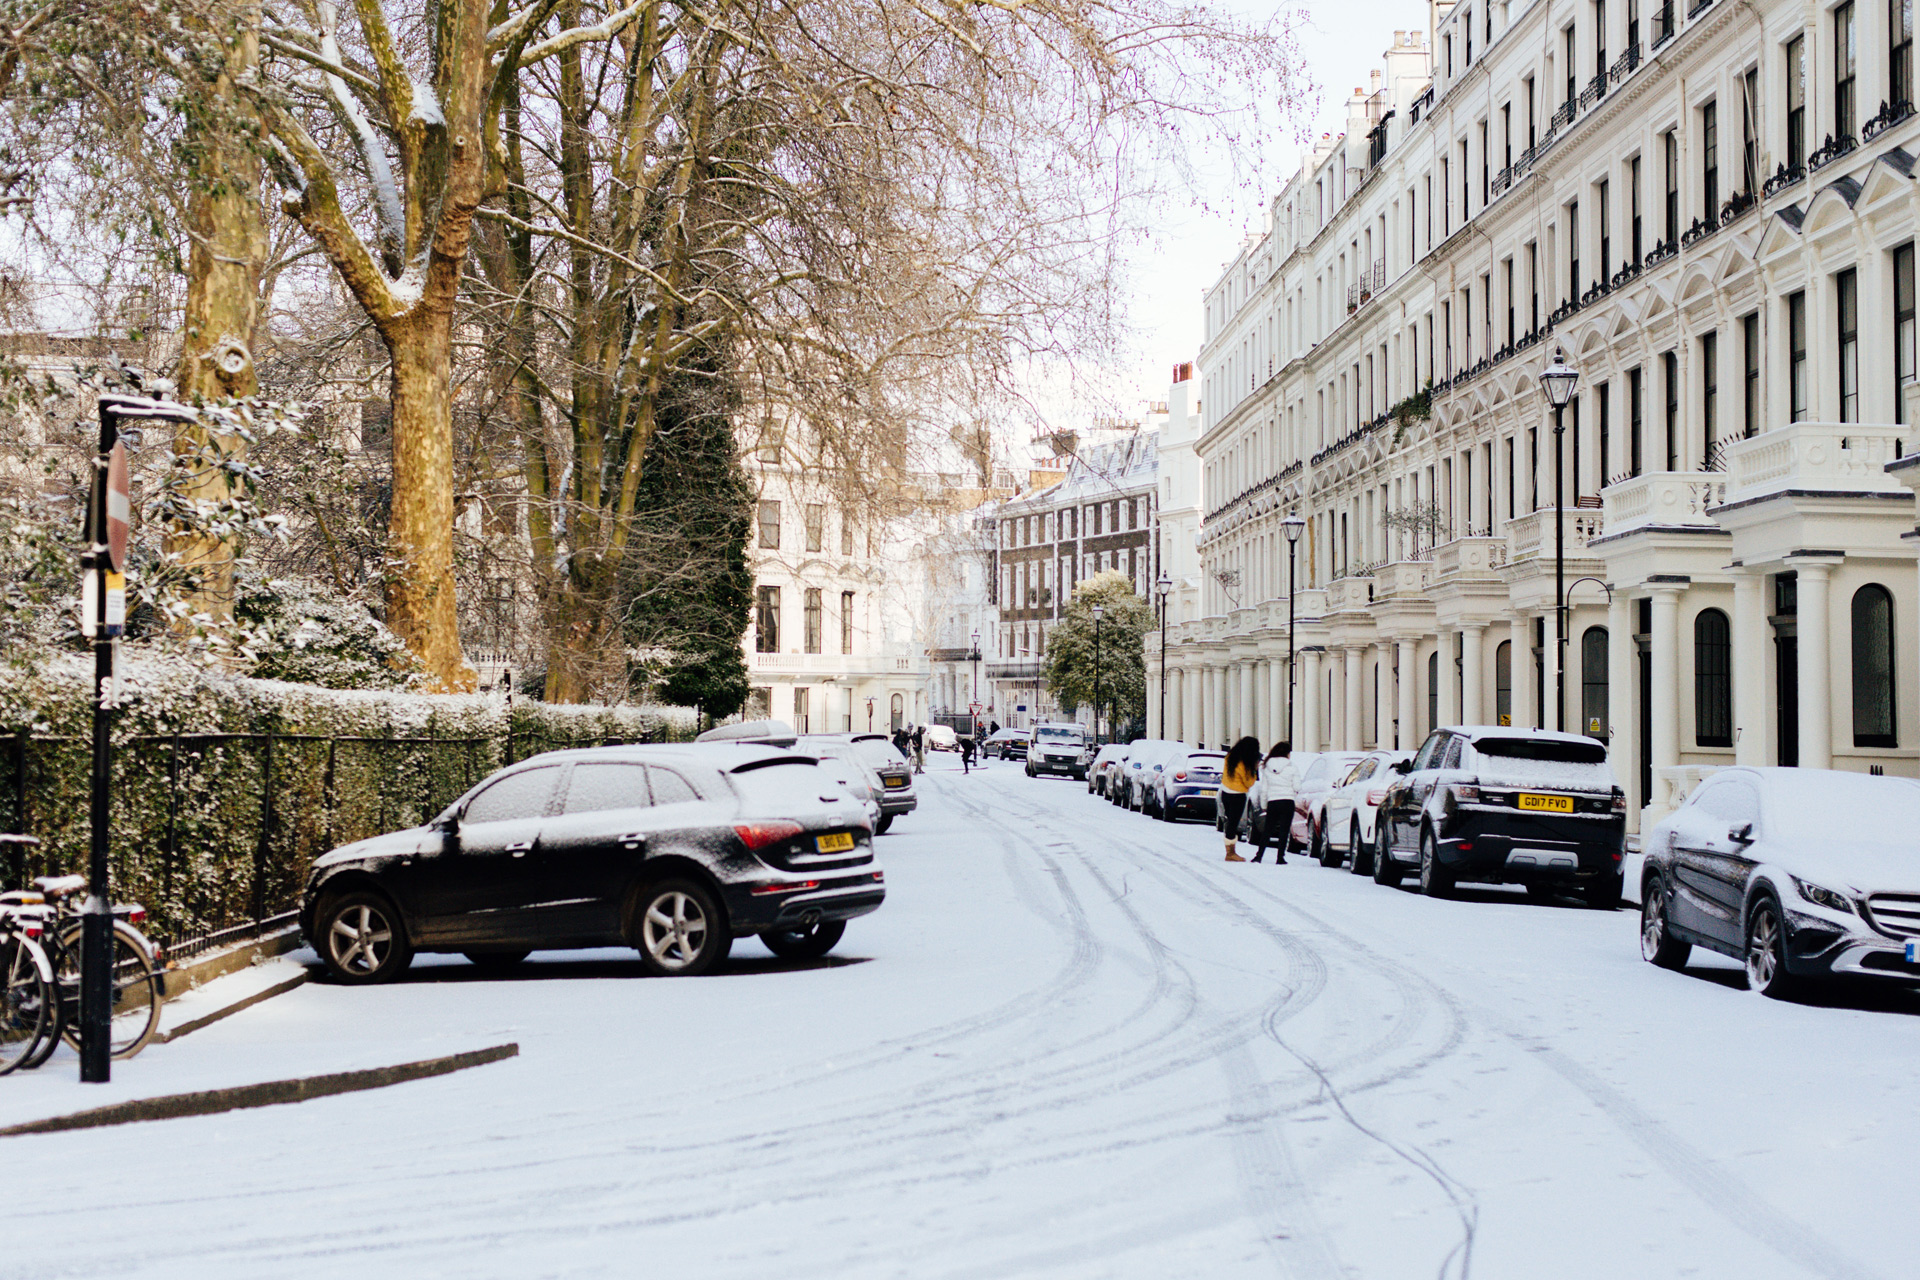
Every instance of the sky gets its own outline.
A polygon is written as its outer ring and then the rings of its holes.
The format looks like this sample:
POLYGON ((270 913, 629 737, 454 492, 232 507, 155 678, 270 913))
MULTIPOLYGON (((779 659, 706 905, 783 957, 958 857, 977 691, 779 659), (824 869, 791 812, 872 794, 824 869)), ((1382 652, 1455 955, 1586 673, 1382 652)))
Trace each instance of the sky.
POLYGON ((1202 209, 1194 195, 1169 203, 1151 241, 1135 250, 1128 318, 1139 335, 1128 399, 1164 400, 1174 363, 1196 359, 1202 336, 1201 294, 1235 252, 1243 235, 1261 228, 1264 204, 1297 168, 1303 152, 1295 133, 1310 137, 1344 128, 1344 106, 1353 87, 1366 84, 1368 70, 1383 66, 1381 56, 1396 29, 1426 30, 1430 22, 1427 0, 1306 0, 1283 6, 1232 0, 1225 6, 1251 16, 1263 16, 1288 8, 1306 12, 1299 38, 1309 77, 1319 88, 1308 119, 1276 130, 1264 153, 1268 185, 1265 191, 1247 190, 1231 200, 1223 198, 1233 185, 1222 178, 1207 191, 1214 208, 1202 209))

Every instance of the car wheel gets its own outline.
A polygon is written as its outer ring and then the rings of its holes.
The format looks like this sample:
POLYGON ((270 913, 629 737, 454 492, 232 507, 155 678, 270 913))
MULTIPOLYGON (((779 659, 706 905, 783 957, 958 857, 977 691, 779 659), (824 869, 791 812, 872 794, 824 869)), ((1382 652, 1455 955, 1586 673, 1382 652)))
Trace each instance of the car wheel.
POLYGON ((801 929, 767 931, 760 935, 762 942, 777 956, 787 959, 813 959, 826 955, 845 933, 845 921, 823 921, 801 929))
POLYGON ((886 814, 881 817, 875 828, 875 835, 885 834, 889 829, 893 822, 896 815, 886 814))
POLYGON ((526 960, 531 953, 529 948, 506 951, 470 951, 462 953, 466 959, 482 970, 492 973, 508 972, 526 960))
POLYGON ((1366 875, 1372 872, 1372 854, 1363 841, 1359 824, 1356 818, 1350 831, 1349 848, 1351 859, 1349 870, 1356 875, 1366 875))
POLYGON ((1376 884, 1397 888, 1406 873, 1392 857, 1386 834, 1377 828, 1373 854, 1372 878, 1376 884))
POLYGON ((1438 855, 1436 838, 1429 828, 1422 835, 1420 850, 1419 881, 1422 894, 1429 897, 1442 898, 1452 895, 1454 881, 1441 864, 1438 855))
POLYGON ((1600 878, 1587 884, 1582 891, 1583 902, 1591 909, 1610 911, 1617 910, 1621 905, 1624 886, 1624 873, 1614 873, 1600 878))
POLYGON ((1343 860, 1343 855, 1333 847, 1323 826, 1317 837, 1318 846, 1317 857, 1321 866, 1328 868, 1337 868, 1343 860))
POLYGON ((1691 954, 1691 944, 1674 939, 1668 931, 1666 891, 1663 883, 1657 879, 1649 882, 1643 895, 1641 931, 1641 947, 1643 958, 1654 965, 1676 971, 1684 968, 1691 954))
POLYGON ((646 886, 639 895, 630 934, 644 967, 655 976, 694 976, 710 972, 726 958, 731 946, 731 936, 715 897, 705 887, 688 879, 670 879, 646 886))
POLYGON ((1750 914, 1747 930, 1746 966, 1749 989, 1771 998, 1785 998, 1797 993, 1801 984, 1787 969, 1785 962, 1785 933, 1779 907, 1770 896, 1757 901, 1750 914))
POLYGON ((391 981, 409 967, 413 952, 398 912, 384 895, 370 891, 351 892, 329 903, 316 919, 320 958, 327 971, 337 981, 357 986, 391 981))

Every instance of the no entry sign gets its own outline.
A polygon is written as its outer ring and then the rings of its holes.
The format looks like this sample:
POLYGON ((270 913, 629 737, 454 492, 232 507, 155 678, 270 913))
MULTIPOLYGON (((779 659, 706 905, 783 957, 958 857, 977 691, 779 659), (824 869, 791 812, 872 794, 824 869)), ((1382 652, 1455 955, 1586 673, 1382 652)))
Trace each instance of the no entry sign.
POLYGON ((109 454, 105 503, 105 541, 111 568, 116 573, 125 573, 128 552, 130 505, 127 457, 124 444, 116 440, 109 454))

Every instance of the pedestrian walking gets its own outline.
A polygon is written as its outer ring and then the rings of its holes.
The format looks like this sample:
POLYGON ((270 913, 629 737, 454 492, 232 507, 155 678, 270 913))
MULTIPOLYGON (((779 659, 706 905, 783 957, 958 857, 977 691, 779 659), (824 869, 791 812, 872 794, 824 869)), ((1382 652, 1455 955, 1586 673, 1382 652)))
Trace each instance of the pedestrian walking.
POLYGON ((975 754, 975 739, 970 735, 959 738, 959 745, 963 765, 963 774, 970 773, 975 754))
POLYGON ((1225 846, 1225 860, 1236 862, 1247 861, 1238 851, 1238 830, 1246 809, 1248 793, 1257 779, 1260 760, 1260 748, 1256 738, 1249 736, 1240 739, 1228 751, 1223 769, 1219 797, 1225 846))
POLYGON ((1291 846, 1291 831, 1299 782, 1298 774, 1291 760, 1291 743, 1287 739, 1273 743, 1262 768, 1265 802, 1264 811, 1255 843, 1256 850, 1251 862, 1261 862, 1268 842, 1275 844, 1275 865, 1284 865, 1291 846))
POLYGON ((912 730, 911 739, 915 767, 913 771, 917 774, 924 774, 925 758, 925 726, 917 726, 912 730))

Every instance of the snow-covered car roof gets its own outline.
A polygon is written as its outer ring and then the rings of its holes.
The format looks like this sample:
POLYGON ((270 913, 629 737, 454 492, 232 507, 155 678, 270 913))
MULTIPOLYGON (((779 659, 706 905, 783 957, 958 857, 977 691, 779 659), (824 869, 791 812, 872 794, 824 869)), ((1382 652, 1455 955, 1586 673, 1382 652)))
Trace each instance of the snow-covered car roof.
POLYGON ((1917 871, 1920 863, 1920 781, 1846 771, 1782 767, 1739 766, 1718 771, 1708 780, 1743 776, 1757 784, 1765 816, 1784 837, 1799 842, 1848 845, 1897 845, 1913 849, 1917 871))
POLYGON ((1598 740, 1584 734, 1525 727, 1490 725, 1463 725, 1459 726, 1443 726, 1444 731, 1465 735, 1475 741, 1482 737, 1521 738, 1590 743, 1598 740))

